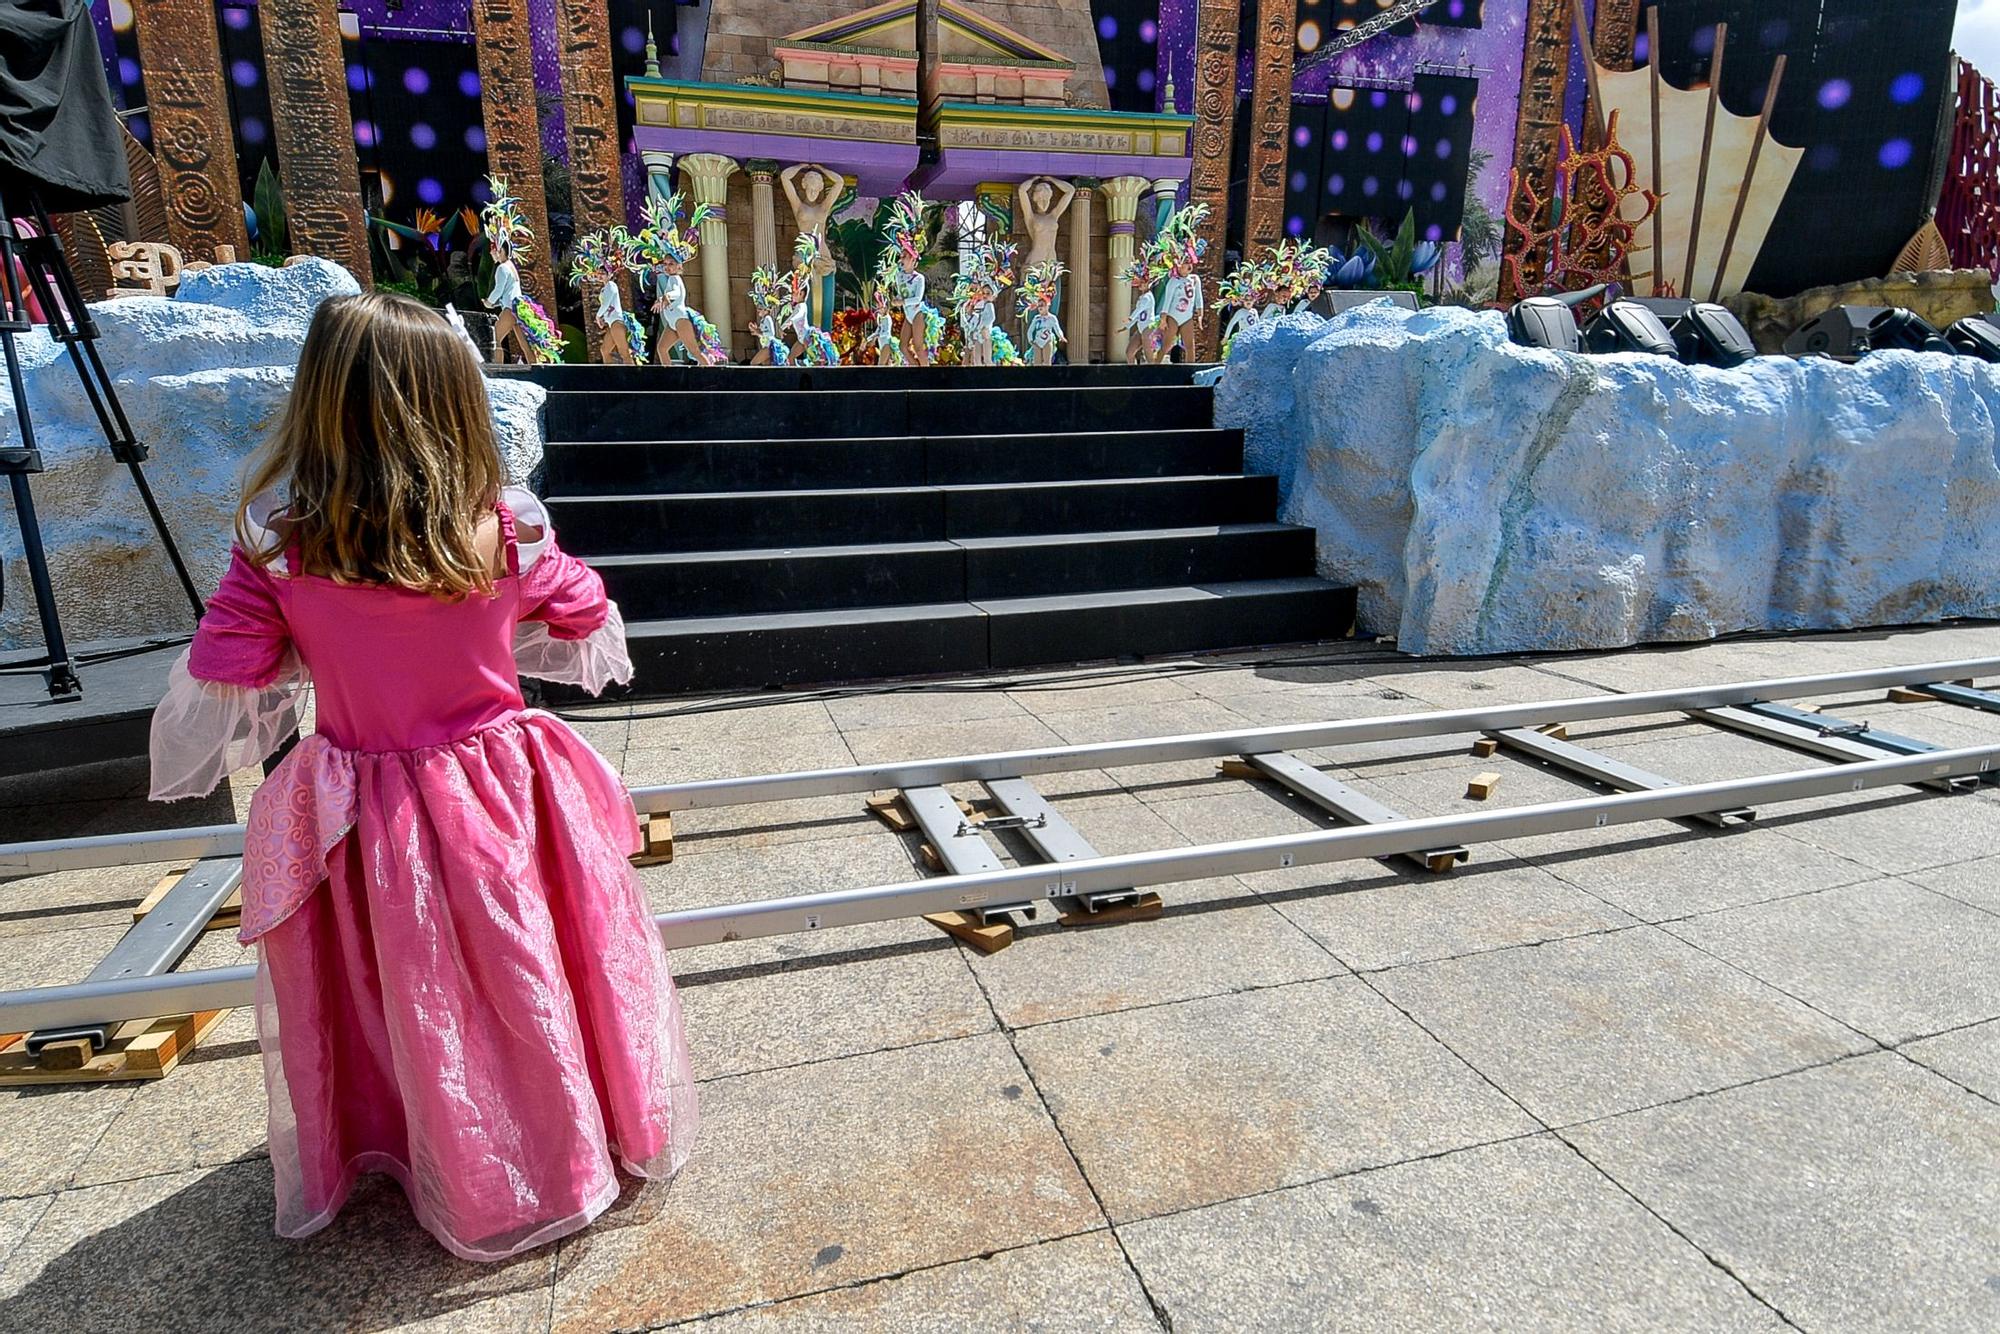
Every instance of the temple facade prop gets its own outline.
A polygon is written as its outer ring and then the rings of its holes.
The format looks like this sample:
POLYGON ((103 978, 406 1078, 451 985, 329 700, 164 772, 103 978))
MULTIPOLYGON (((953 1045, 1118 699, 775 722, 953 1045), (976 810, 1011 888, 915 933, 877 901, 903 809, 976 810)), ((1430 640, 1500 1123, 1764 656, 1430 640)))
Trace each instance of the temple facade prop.
MULTIPOLYGON (((1197 15, 1194 105, 1195 123, 1190 184, 1190 204, 1205 204, 1210 212, 1209 248, 1202 272, 1204 282, 1211 293, 1219 288, 1223 276, 1225 231, 1228 213, 1238 68, 1239 5, 1223 0, 1200 0, 1197 15)), ((1211 360, 1218 350, 1219 322, 1213 322, 1197 336, 1197 355, 1211 360)))
POLYGON ((291 252, 323 257, 347 267, 366 286, 372 279, 372 264, 357 161, 352 148, 354 130, 347 89, 338 14, 334 0, 262 0, 258 7, 271 98, 279 171, 285 198, 291 252))
POLYGON ((752 215, 753 263, 755 267, 777 271, 778 253, 774 186, 778 168, 776 163, 769 159, 751 159, 744 164, 751 185, 752 215))
POLYGON ((140 58, 147 72, 150 119, 154 149, 165 185, 169 239, 186 260, 214 261, 218 246, 231 246, 238 253, 248 253, 248 231, 239 201, 238 176, 213 5, 207 0, 132 0, 140 58))
POLYGON ((1064 313, 1067 337, 1074 357, 1088 360, 1092 330, 1092 301, 1088 298, 1092 290, 1092 197, 1099 182, 1093 177, 1079 177, 1073 183, 1076 191, 1069 210, 1069 235, 1070 245, 1068 282, 1071 291, 1082 294, 1083 299, 1071 301, 1064 313))
POLYGON ((525 294, 550 311, 556 308, 553 268, 548 252, 549 230, 542 171, 543 156, 532 54, 529 11, 526 0, 473 0, 471 7, 476 43, 481 104, 490 173, 506 181, 534 238, 531 249, 516 258, 525 294))
POLYGON ((1253 84, 1244 239, 1246 255, 1261 254, 1283 239, 1287 157, 1290 141, 1294 51, 1297 26, 1297 0, 1258 0, 1257 39, 1253 69, 1253 84))
POLYGON ((575 233, 581 236, 627 223, 608 12, 603 0, 556 0, 557 45, 575 233))

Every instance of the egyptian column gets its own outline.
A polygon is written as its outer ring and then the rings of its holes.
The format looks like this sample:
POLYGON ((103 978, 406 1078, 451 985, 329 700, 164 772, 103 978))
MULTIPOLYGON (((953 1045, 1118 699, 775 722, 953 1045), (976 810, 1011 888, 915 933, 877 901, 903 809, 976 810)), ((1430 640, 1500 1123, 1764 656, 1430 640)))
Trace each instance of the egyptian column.
POLYGON ((1091 271, 1092 194, 1099 181, 1089 177, 1079 177, 1073 183, 1077 190, 1066 219, 1070 229, 1070 248, 1068 288, 1076 297, 1064 310, 1064 329, 1072 362, 1086 365, 1091 359, 1090 349, 1092 304, 1091 271))
POLYGON ((1124 326, 1130 315, 1130 292, 1124 273, 1134 259, 1137 205, 1140 196, 1148 187, 1147 179, 1136 176, 1120 176, 1104 182, 1099 187, 1105 198, 1109 231, 1108 243, 1107 360, 1112 363, 1123 363, 1129 342, 1124 326))
POLYGON ((726 201, 729 177, 740 168, 734 159, 715 153, 683 154, 678 164, 689 176, 694 202, 710 204, 713 213, 700 226, 702 289, 701 310, 716 327, 725 351, 733 354, 734 322, 727 245, 726 201))

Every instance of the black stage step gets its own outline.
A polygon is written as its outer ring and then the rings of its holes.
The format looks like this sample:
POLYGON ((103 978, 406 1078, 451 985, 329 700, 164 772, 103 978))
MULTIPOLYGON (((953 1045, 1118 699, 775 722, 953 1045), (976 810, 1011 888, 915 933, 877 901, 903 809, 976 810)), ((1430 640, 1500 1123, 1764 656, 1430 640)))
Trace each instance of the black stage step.
POLYGON ((1216 474, 1241 470, 1244 440, 1239 429, 1191 428, 1171 431, 1135 430, 1046 435, 891 436, 849 439, 585 442, 551 441, 546 450, 545 485, 552 494, 619 494, 887 487, 1216 474))
POLYGON ((1251 647, 1343 637, 1352 623, 1353 592, 1310 577, 962 602, 627 622, 639 683, 668 682, 683 690, 810 685, 865 678, 962 672, 1104 658, 1251 647))
POLYGON ((801 685, 1298 642, 1346 635, 1352 623, 1354 594, 1315 577, 1313 531, 1279 522, 1276 478, 1243 474, 1243 433, 1213 427, 1211 388, 1193 386, 1191 366, 908 371, 705 368, 554 368, 526 374, 548 387, 545 494, 564 547, 597 566, 626 616, 641 694, 801 685))
POLYGON ((1212 391, 1201 387, 1141 385, 1042 390, 1016 388, 970 389, 915 389, 871 388, 798 391, 747 389, 738 391, 666 390, 625 393, 551 392, 544 407, 545 436, 554 441, 706 441, 728 439, 808 440, 883 436, 974 434, 1001 425, 1038 435, 1135 429, 1164 430, 1212 427, 1212 391))

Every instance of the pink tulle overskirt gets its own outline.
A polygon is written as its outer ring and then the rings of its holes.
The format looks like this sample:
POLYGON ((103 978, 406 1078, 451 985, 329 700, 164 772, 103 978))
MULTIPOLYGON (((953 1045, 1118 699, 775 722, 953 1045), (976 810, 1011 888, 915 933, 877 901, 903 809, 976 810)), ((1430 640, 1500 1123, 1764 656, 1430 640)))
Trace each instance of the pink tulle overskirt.
MULTIPOLYGON (((618 1167, 636 1176, 670 1176, 688 1157, 697 1118, 680 1011, 662 945, 627 859, 637 837, 630 801, 604 761, 557 719, 525 712, 451 744, 395 753, 332 751, 320 737, 300 747, 259 791, 251 821, 252 844, 310 846, 332 810, 346 827, 323 855, 324 880, 260 924, 258 1024, 269 1094, 269 1130, 281 1235, 307 1236, 334 1218, 361 1172, 384 1171, 400 1181, 420 1222, 453 1253, 475 1261, 501 1259, 585 1226, 616 1198, 618 1167)), ((246 877, 261 863, 246 851, 246 877)))

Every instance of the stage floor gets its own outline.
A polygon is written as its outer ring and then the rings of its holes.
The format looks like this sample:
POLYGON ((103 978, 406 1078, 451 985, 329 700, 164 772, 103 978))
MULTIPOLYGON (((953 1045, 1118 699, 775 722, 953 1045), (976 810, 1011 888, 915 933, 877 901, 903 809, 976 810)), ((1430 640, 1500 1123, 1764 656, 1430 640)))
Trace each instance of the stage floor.
POLYGON ((152 713, 165 691, 169 668, 186 646, 186 637, 167 639, 135 639, 71 645, 71 652, 86 662, 77 670, 84 687, 81 698, 50 699, 42 673, 23 665, 44 656, 39 649, 0 655, 0 777, 146 755, 152 713))

